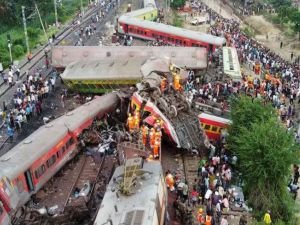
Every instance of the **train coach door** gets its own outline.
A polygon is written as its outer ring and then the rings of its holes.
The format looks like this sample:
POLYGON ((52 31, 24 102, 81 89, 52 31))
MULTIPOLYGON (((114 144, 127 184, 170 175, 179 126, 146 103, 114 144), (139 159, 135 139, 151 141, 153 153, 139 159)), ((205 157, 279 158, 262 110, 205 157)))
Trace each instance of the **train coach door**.
POLYGON ((29 192, 35 191, 34 190, 34 186, 32 176, 30 170, 28 170, 23 174, 25 175, 27 187, 29 192))

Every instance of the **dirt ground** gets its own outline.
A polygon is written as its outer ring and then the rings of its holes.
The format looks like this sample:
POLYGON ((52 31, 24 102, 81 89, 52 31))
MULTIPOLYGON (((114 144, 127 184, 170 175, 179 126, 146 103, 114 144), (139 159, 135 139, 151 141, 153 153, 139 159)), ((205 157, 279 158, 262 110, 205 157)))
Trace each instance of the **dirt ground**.
POLYGON ((284 31, 281 30, 271 23, 267 21, 266 20, 263 16, 251 16, 246 19, 247 23, 256 30, 261 34, 259 34, 255 35, 255 38, 266 46, 271 49, 277 53, 282 57, 287 60, 291 60, 290 56, 293 51, 294 54, 294 58, 300 55, 300 42, 297 38, 296 36, 293 38, 289 38, 284 35, 284 31), (280 49, 280 44, 281 40, 283 43, 283 47, 284 48, 280 49))

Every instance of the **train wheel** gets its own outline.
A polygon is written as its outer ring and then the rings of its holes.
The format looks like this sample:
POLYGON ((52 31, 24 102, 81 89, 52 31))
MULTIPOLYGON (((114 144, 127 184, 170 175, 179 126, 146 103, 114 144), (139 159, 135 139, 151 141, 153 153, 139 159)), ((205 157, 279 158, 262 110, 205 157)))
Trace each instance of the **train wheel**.
POLYGON ((175 106, 173 105, 172 104, 169 110, 169 113, 172 118, 173 116, 173 118, 177 116, 177 110, 175 106))

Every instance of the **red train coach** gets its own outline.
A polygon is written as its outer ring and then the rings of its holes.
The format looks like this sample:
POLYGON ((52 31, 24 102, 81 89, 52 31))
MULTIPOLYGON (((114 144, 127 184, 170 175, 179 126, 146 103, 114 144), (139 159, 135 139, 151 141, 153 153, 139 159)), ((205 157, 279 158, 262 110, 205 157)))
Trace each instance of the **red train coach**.
POLYGON ((132 17, 126 14, 121 16, 118 20, 118 32, 122 34, 127 34, 139 38, 153 41, 160 40, 171 45, 191 47, 205 47, 209 51, 214 51, 217 47, 221 47, 226 45, 226 41, 224 37, 219 37, 208 34, 198 32, 168 25, 140 19, 132 17))
POLYGON ((204 130, 206 134, 209 139, 216 140, 220 139, 222 129, 225 129, 230 125, 231 121, 227 119, 220 117, 204 113, 200 113, 202 114, 199 114, 199 118, 201 125, 204 130))
MULTIPOLYGON (((111 93, 107 95, 99 97, 83 105, 61 117, 40 128, 4 155, 0 157, 0 202, 2 202, 4 207, 3 209, 12 216, 16 210, 27 202, 30 198, 32 194, 34 194, 70 160, 77 152, 78 135, 85 129, 90 126, 95 118, 101 118, 107 113, 111 112, 116 109, 119 102, 118 93, 111 93)), ((0 225, 6 225, 7 223, 0 220, 0 225)))

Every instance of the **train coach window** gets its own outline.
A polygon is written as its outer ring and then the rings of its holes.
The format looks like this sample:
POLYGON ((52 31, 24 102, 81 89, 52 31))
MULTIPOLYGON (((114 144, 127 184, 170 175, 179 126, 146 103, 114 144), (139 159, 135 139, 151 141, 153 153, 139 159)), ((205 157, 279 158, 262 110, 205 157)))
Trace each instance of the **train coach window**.
POLYGON ((50 168, 56 161, 56 155, 54 155, 49 159, 48 159, 46 163, 48 168, 50 168))
POLYGON ((72 138, 70 138, 66 145, 67 149, 68 148, 73 144, 74 144, 74 139, 72 138))
POLYGON ((44 164, 40 166, 35 172, 35 176, 37 179, 43 175, 45 173, 46 169, 45 165, 44 164))
POLYGON ((25 190, 24 189, 23 183, 21 179, 17 178, 16 183, 17 189, 18 187, 18 192, 21 193, 25 190))
POLYGON ((213 125, 211 129, 213 132, 217 132, 218 131, 218 127, 214 126, 213 125))
POLYGON ((210 126, 211 127, 209 124, 205 124, 204 129, 206 130, 210 130, 210 126))

